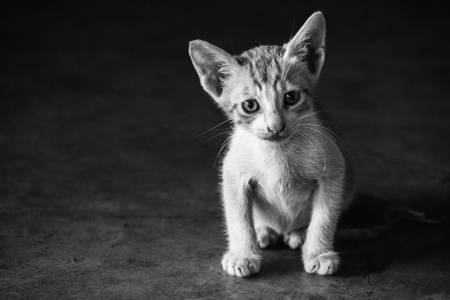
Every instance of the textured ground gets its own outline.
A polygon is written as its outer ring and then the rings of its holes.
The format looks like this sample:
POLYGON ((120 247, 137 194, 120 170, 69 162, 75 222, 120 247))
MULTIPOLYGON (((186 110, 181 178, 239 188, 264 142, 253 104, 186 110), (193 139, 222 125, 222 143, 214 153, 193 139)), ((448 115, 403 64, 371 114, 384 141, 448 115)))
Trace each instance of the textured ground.
POLYGON ((449 24, 443 8, 361 1, 306 4, 299 1, 270 1, 254 6, 243 1, 227 3, 197 2, 107 1, 63 2, 43 5, 15 2, 15 7, 2 9, 0 76, 0 299, 450 299, 450 151, 450 88, 449 82, 450 65, 449 24), (283 44, 314 10, 323 10, 328 24, 327 58, 317 96, 333 114, 335 122, 342 131, 354 164, 359 186, 359 196, 353 214, 346 219, 351 226, 389 225, 380 237, 367 240, 337 238, 336 247, 343 257, 342 269, 335 275, 327 277, 308 275, 303 270, 299 253, 281 246, 264 252, 261 274, 249 279, 231 278, 222 271, 219 261, 226 246, 214 162, 223 140, 225 127, 197 136, 225 119, 201 88, 187 54, 187 41, 200 38, 236 53, 260 44, 283 44), (388 214, 396 204, 424 212, 429 222, 411 220, 398 213, 388 214))

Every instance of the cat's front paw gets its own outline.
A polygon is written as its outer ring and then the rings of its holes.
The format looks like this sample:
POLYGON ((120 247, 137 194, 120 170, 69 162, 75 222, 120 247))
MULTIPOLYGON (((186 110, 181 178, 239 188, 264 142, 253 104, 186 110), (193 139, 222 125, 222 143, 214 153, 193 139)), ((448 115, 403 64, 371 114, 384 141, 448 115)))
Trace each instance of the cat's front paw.
POLYGON ((303 257, 305 271, 308 273, 315 273, 321 275, 330 275, 336 272, 340 264, 340 259, 337 253, 333 251, 328 252, 317 255, 307 255, 303 257))
POLYGON ((260 264, 261 258, 257 255, 255 255, 250 257, 246 257, 242 255, 234 253, 227 252, 224 256, 222 260, 222 264, 223 268, 228 274, 239 277, 246 277, 258 273, 260 269, 260 264))

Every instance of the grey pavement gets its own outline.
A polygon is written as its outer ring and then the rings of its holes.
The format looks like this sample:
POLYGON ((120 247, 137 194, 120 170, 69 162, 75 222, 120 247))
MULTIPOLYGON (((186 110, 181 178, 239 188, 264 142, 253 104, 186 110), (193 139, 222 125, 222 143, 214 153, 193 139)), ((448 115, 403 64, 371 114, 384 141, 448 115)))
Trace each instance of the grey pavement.
POLYGON ((53 3, 17 2, 2 11, 0 74, 0 299, 450 299, 450 83, 450 23, 443 7, 399 2, 339 1, 324 2, 280 1, 255 2, 171 1, 62 1, 53 3), (354 208, 342 219, 342 228, 382 228, 380 235, 366 239, 337 237, 336 248, 342 255, 342 268, 334 275, 325 277, 310 275, 303 270, 300 253, 279 245, 263 252, 263 264, 259 275, 247 279, 231 278, 221 269, 220 261, 226 245, 218 184, 218 153, 229 128, 226 124, 202 135, 225 119, 201 87, 187 53, 188 40, 204 39, 234 54, 261 44, 283 44, 315 10, 322 10, 327 21, 327 56, 320 83, 315 95, 330 112, 351 156, 358 183, 358 194, 354 208), (406 208, 420 213, 406 213, 406 208))

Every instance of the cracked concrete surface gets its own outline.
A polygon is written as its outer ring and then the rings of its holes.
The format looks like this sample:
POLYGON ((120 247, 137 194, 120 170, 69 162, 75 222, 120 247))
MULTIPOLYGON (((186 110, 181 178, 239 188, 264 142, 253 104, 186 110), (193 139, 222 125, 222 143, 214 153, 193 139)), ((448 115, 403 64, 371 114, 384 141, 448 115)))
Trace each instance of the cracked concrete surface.
POLYGON ((18 3, 8 9, 3 20, 0 95, 0 299, 450 299, 449 197, 450 193, 450 105, 449 99, 450 44, 447 40, 450 24, 440 7, 361 2, 305 3, 293 1, 253 3, 161 2, 90 1, 54 4, 18 3), (216 156, 226 136, 227 124, 200 135, 225 119, 201 88, 187 53, 187 41, 200 38, 237 53, 260 44, 283 44, 314 10, 322 10, 327 20, 327 58, 316 97, 330 111, 352 157, 358 182, 358 197, 355 205, 342 220, 341 228, 383 228, 377 237, 368 239, 336 238, 336 248, 341 253, 343 264, 337 275, 326 277, 308 275, 303 271, 300 253, 279 245, 263 252, 262 273, 249 279, 231 278, 221 270, 220 259, 226 246, 217 183, 216 156), (412 209, 425 215, 408 214, 398 207, 412 209))

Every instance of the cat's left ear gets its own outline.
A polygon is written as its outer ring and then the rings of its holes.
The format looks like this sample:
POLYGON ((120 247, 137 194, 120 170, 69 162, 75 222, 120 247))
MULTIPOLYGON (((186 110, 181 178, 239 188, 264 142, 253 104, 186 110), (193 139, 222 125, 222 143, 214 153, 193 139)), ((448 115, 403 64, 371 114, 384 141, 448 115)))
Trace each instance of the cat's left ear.
POLYGON ((325 58, 325 37, 326 33, 325 18, 321 12, 317 12, 312 15, 309 18, 286 46, 285 59, 295 58, 306 64, 311 75, 317 78, 320 74, 325 58))

